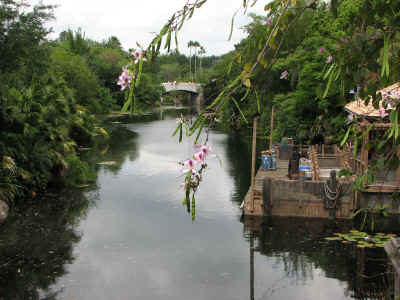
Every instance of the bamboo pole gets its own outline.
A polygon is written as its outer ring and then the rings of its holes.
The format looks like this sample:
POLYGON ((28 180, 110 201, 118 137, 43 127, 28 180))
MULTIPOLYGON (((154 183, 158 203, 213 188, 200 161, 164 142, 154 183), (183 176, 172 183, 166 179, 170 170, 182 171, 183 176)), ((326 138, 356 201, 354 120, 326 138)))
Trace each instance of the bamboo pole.
POLYGON ((269 149, 272 150, 272 137, 274 126, 274 113, 275 109, 273 105, 272 107, 271 118, 270 130, 270 134, 269 149))
POLYGON ((368 133, 364 136, 363 140, 361 156, 361 158, 363 165, 364 170, 363 171, 363 175, 366 171, 367 173, 368 165, 368 153, 369 133, 368 133))
POLYGON ((253 121, 253 132, 252 151, 252 157, 251 176, 251 206, 253 212, 254 210, 254 196, 255 176, 255 168, 256 150, 256 146, 257 128, 258 118, 255 118, 253 121))
POLYGON ((254 234, 255 233, 251 232, 250 241, 250 300, 254 300, 254 234))

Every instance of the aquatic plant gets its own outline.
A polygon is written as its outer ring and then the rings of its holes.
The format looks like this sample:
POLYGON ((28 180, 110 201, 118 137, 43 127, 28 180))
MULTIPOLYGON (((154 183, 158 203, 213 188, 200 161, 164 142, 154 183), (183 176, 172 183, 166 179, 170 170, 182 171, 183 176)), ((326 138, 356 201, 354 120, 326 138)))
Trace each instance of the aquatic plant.
POLYGON ((369 234, 368 233, 356 230, 352 230, 348 233, 334 233, 334 237, 326 237, 325 240, 332 241, 338 241, 344 244, 354 244, 360 248, 365 248, 384 247, 384 244, 397 235, 393 234, 387 234, 383 233, 369 234))

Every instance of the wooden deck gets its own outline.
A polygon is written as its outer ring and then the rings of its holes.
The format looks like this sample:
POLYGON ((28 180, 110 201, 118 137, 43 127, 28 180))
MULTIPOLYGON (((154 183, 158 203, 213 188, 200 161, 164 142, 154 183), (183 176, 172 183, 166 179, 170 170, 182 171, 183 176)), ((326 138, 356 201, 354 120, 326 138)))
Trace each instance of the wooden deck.
POLYGON ((287 179, 288 169, 288 160, 281 160, 277 159, 277 166, 276 170, 265 170, 260 168, 257 173, 255 178, 254 195, 254 204, 251 200, 251 188, 249 188, 244 200, 243 204, 243 208, 246 215, 251 215, 262 216, 264 215, 263 196, 263 189, 264 179, 266 178, 287 179))
POLYGON ((390 182, 377 182, 374 184, 368 186, 366 190, 366 192, 371 193, 387 193, 400 192, 400 182, 394 181, 390 182))
POLYGON ((243 204, 244 214, 248 216, 291 216, 298 217, 327 218, 332 217, 332 213, 337 218, 347 218, 351 217, 355 206, 351 183, 342 183, 346 192, 341 198, 341 202, 338 208, 333 212, 326 208, 321 193, 324 181, 298 180, 289 180, 287 175, 288 173, 288 160, 277 160, 277 170, 267 170, 259 169, 255 177, 254 194, 254 201, 251 200, 252 189, 250 188, 246 196, 243 204))
MULTIPOLYGON (((390 176, 391 181, 378 181, 374 184, 368 186, 364 192, 354 192, 353 185, 357 175, 361 176, 368 166, 362 159, 354 158, 346 148, 342 150, 335 146, 332 151, 320 151, 317 146, 309 147, 308 154, 312 162, 313 180, 288 180, 288 160, 277 159, 277 170, 271 170, 259 169, 254 179, 254 189, 250 188, 246 195, 242 205, 245 215, 252 216, 265 216, 269 215, 278 216, 313 217, 325 218, 333 216, 337 218, 349 218, 357 208, 380 204, 387 202, 392 192, 400 192, 399 172, 390 176), (350 178, 338 180, 344 192, 332 210, 326 202, 325 182, 329 179, 331 170, 339 170, 347 167, 356 175, 350 178)), ((396 206, 388 212, 395 214, 400 214, 400 207, 396 206)), ((379 179, 377 180, 386 180, 390 178, 379 179)))

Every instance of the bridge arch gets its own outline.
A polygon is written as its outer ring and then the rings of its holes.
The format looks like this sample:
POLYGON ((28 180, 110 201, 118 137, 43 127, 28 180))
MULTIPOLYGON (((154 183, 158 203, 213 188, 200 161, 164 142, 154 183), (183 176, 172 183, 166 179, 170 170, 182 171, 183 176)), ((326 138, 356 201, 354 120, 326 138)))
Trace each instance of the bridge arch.
POLYGON ((165 82, 160 84, 163 86, 164 90, 164 94, 174 91, 184 91, 189 92, 196 95, 194 102, 196 106, 200 106, 204 102, 203 89, 202 85, 198 83, 188 82, 165 82))
POLYGON ((166 82, 161 84, 164 88, 166 93, 173 91, 185 91, 197 94, 200 94, 202 91, 202 85, 198 83, 186 82, 166 82))

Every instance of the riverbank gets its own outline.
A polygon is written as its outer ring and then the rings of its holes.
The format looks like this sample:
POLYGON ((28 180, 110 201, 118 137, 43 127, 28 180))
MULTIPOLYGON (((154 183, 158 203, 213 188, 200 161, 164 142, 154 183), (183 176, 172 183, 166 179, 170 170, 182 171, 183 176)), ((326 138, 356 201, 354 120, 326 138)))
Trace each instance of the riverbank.
POLYGON ((91 148, 82 152, 82 157, 90 165, 96 166, 98 176, 95 184, 80 188, 55 191, 45 199, 31 199, 0 228, 0 293, 5 299, 40 298, 56 295, 56 300, 79 299, 151 299, 182 300, 190 298, 195 300, 214 299, 239 300, 248 298, 252 291, 256 299, 270 298, 275 299, 352 299, 351 294, 371 291, 373 286, 377 291, 387 291, 388 287, 383 280, 387 274, 382 274, 382 261, 372 259, 385 257, 383 252, 365 251, 365 256, 343 244, 328 243, 324 238, 336 232, 345 232, 351 228, 351 221, 344 226, 328 220, 281 218, 268 218, 250 226, 247 221, 241 222, 240 204, 249 186, 250 161, 249 145, 235 136, 211 129, 208 141, 221 160, 208 159, 209 166, 196 196, 196 216, 195 221, 182 205, 184 193, 179 187, 182 181, 179 162, 193 152, 192 141, 184 139, 181 145, 171 135, 176 125, 175 117, 183 111, 169 111, 162 116, 158 113, 124 123, 111 124, 109 145, 96 151, 91 148), (365 264, 365 272, 358 273, 357 266, 363 259, 371 264, 365 264), (250 261, 253 256, 254 282, 250 284, 250 261), (363 275, 374 276, 368 280, 363 279, 363 275), (97 164, 97 162, 114 162, 107 164, 97 164))

